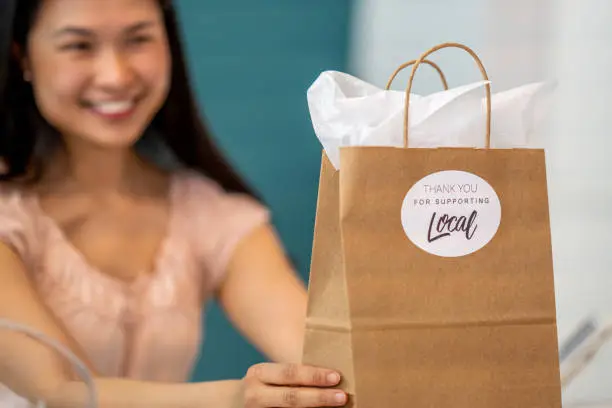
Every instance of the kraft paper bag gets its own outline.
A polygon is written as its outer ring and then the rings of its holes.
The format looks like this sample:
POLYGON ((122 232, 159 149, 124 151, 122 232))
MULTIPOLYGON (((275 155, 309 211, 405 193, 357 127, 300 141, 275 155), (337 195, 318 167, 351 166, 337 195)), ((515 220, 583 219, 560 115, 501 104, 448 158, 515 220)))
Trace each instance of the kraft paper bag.
POLYGON ((323 151, 310 276, 303 363, 337 369, 344 375, 341 387, 350 394, 349 406, 357 408, 425 407, 482 408, 561 408, 561 395, 551 243, 544 150, 528 148, 490 149, 491 95, 486 72, 476 54, 463 44, 449 43, 436 46, 422 55, 413 66, 405 101, 404 144, 409 147, 410 91, 417 67, 428 55, 442 48, 453 47, 465 50, 476 60, 486 81, 486 140, 484 148, 411 148, 376 146, 341 147, 339 171, 323 151))

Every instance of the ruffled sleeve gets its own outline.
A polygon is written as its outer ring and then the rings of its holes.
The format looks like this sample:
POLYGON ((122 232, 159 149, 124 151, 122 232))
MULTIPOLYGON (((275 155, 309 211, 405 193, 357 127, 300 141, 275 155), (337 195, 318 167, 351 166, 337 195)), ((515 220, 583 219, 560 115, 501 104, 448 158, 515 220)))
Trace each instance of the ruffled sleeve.
POLYGON ((253 198, 245 194, 229 193, 225 191, 215 182, 201 175, 191 173, 183 179, 186 189, 184 197, 187 203, 187 216, 191 230, 190 234, 193 249, 199 263, 203 268, 209 289, 215 289, 223 279, 231 257, 239 243, 247 236, 257 228, 269 222, 270 216, 269 210, 253 198))
POLYGON ((0 241, 11 248, 21 257, 24 262, 28 264, 32 262, 35 255, 34 241, 36 234, 35 219, 27 207, 20 191, 4 187, 0 187, 0 241))

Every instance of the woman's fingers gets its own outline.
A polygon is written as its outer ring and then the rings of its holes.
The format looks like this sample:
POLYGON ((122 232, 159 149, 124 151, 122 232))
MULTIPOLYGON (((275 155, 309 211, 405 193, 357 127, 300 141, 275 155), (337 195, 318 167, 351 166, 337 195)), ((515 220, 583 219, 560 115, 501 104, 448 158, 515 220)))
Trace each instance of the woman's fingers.
POLYGON ((286 407, 291 408, 302 408, 329 407, 344 406, 347 402, 345 393, 339 390, 315 388, 293 387, 262 386, 250 389, 245 396, 245 407, 275 407, 282 408, 286 407))
POLYGON ((304 365, 263 363, 251 367, 244 378, 245 386, 244 400, 246 408, 261 408, 266 407, 285 408, 299 408, 332 407, 344 406, 347 401, 347 394, 341 390, 329 388, 337 385, 340 381, 340 374, 333 370, 304 365))
POLYGON ((340 374, 332 370, 309 366, 293 364, 276 364, 264 363, 252 366, 247 374, 247 379, 252 377, 263 383, 273 385, 312 387, 331 387, 337 385, 340 381, 340 374))

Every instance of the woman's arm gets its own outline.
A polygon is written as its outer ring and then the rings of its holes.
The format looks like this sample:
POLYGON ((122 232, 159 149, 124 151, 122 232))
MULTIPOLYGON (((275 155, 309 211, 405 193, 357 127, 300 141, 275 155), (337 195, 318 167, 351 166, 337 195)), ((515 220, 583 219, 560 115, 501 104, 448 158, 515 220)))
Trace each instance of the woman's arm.
POLYGON ((291 266, 285 255, 276 233, 269 224, 258 229, 242 241, 234 252, 229 264, 226 277, 219 289, 218 297, 222 306, 236 327, 257 347, 270 358, 276 362, 299 363, 301 359, 307 302, 307 292, 304 284, 291 266))
MULTIPOLYGON (((49 408, 79 408, 85 406, 87 399, 87 390, 84 384, 74 378, 69 367, 65 363, 53 350, 23 334, 0 330, 0 382, 6 385, 17 393, 32 401, 45 400, 49 408)), ((115 379, 96 378, 96 384, 98 388, 100 408, 177 407, 213 407, 226 408, 233 407, 240 396, 240 381, 225 381, 194 384, 174 384, 152 383, 115 379)), ((74 342, 62 330, 51 314, 44 306, 30 282, 25 268, 19 257, 7 246, 0 244, 0 317, 31 327, 68 346, 75 352, 74 342)))
MULTIPOLYGON (((138 408, 142 407, 161 408, 191 408, 195 407, 242 408, 241 387, 241 381, 235 380, 209 382, 205 383, 151 383, 121 379, 101 378, 96 380, 99 398, 99 408, 138 408)), ((85 407, 88 396, 86 387, 83 382, 71 381, 65 381, 58 388, 41 395, 49 408, 80 408, 85 407)))

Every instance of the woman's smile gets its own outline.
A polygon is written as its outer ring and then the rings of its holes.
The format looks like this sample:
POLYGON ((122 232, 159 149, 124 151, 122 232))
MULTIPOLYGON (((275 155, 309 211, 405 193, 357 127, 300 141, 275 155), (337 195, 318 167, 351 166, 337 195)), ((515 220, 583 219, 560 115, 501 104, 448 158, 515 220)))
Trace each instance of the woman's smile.
POLYGON ((105 120, 111 120, 113 121, 127 119, 133 115, 138 106, 139 99, 135 98, 131 98, 129 99, 120 99, 95 102, 87 102, 83 104, 85 108, 95 115, 105 120))

